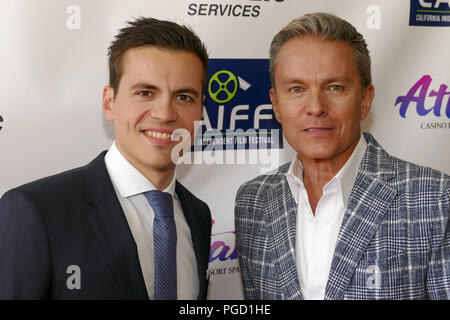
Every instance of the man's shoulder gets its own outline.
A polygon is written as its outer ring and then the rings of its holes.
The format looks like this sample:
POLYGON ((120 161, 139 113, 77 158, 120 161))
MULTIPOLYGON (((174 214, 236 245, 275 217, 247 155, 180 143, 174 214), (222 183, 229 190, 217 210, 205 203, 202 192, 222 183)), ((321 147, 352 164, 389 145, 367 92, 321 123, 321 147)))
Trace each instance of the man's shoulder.
POLYGON ((445 183, 446 181, 447 185, 450 181, 450 176, 444 172, 427 166, 421 165, 404 160, 396 157, 392 157, 393 159, 394 169, 396 172, 400 172, 412 178, 423 178, 441 180, 445 183))
POLYGON ((0 211, 3 215, 3 218, 11 219, 20 224, 26 225, 28 221, 37 221, 35 217, 46 217, 46 218, 59 216, 60 212, 68 213, 71 209, 76 210, 83 196, 81 185, 82 185, 80 177, 83 170, 82 168, 76 168, 57 174, 36 180, 14 188, 6 192, 0 199, 0 211))
POLYGON ((384 180, 385 177, 391 177, 395 178, 389 181, 397 187, 406 186, 412 186, 422 188, 426 190, 435 192, 439 190, 449 189, 450 183, 450 176, 444 172, 425 166, 414 163, 394 156, 385 151, 371 135, 366 133, 365 135, 368 141, 368 149, 366 155, 363 159, 362 168, 365 172, 379 177, 384 180))
POLYGON ((273 170, 258 176, 242 184, 239 188, 237 192, 237 197, 242 196, 248 194, 255 196, 263 193, 270 188, 277 187, 281 183, 285 182, 286 178, 286 174, 289 168, 290 163, 286 163, 277 168, 273 170))
POLYGON ((24 196, 28 196, 37 201, 50 198, 56 201, 79 194, 81 194, 84 179, 90 174, 87 173, 88 167, 92 165, 93 162, 101 157, 101 155, 90 163, 86 165, 71 169, 52 175, 35 180, 11 189, 4 194, 2 198, 7 197, 12 194, 21 194, 24 196))
POLYGON ((29 196, 36 200, 48 197, 55 197, 55 199, 60 199, 61 195, 68 194, 69 190, 72 191, 80 185, 83 169, 83 167, 79 167, 56 174, 35 180, 14 188, 5 193, 3 197, 7 197, 11 194, 21 194, 29 196))
POLYGON ((398 190, 409 191, 409 193, 415 194, 419 197, 428 194, 432 194, 439 197, 443 192, 450 193, 450 176, 444 172, 425 166, 414 163, 394 157, 392 157, 394 170, 396 177, 395 181, 398 190))
POLYGON ((392 165, 392 170, 395 176, 395 183, 400 186, 407 185, 411 188, 411 187, 423 189, 424 191, 431 192, 437 192, 450 188, 450 176, 444 172, 433 168, 415 163, 390 155, 389 155, 392 165))

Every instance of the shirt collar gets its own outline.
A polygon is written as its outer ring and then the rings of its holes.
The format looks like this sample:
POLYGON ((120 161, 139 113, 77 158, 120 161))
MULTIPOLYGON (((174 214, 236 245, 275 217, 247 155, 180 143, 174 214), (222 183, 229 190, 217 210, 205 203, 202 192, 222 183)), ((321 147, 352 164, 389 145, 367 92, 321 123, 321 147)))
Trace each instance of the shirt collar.
MULTIPOLYGON (((361 132, 358 144, 347 161, 332 180, 331 180, 325 185, 324 189, 334 181, 336 180, 339 184, 342 195, 342 199, 344 203, 344 207, 346 207, 356 178, 359 167, 367 147, 367 143, 361 132)), ((303 166, 296 154, 291 162, 290 166, 286 174, 288 183, 295 201, 298 203, 300 189, 304 189, 303 176, 303 166)))
POLYGON ((345 207, 347 206, 351 192, 357 176, 358 170, 367 147, 367 143, 363 135, 361 134, 359 141, 356 147, 353 151, 351 156, 337 174, 336 176, 340 183, 345 207))
POLYGON ((300 188, 304 188, 303 179, 303 166, 301 162, 298 158, 297 154, 295 154, 292 160, 288 170, 286 174, 287 179, 290 189, 296 203, 298 203, 299 194, 300 188))
MULTIPOLYGON (((115 142, 115 140, 105 156, 105 163, 109 174, 113 183, 121 197, 128 197, 157 189, 147 178, 128 162, 128 161, 121 153, 117 147, 115 142)), ((175 188, 176 174, 174 173, 172 180, 168 187, 162 191, 167 192, 174 196, 175 188)))

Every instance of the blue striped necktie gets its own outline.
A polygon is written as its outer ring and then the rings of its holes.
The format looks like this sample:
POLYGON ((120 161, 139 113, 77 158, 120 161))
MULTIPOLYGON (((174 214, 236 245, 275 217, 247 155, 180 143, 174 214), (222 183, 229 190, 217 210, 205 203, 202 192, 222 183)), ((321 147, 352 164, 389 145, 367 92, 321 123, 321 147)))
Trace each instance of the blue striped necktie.
POLYGON ((172 195, 166 192, 154 190, 143 193, 155 213, 154 217, 153 230, 154 258, 154 300, 177 300, 177 278, 176 255, 177 236, 173 208, 173 202, 172 195))

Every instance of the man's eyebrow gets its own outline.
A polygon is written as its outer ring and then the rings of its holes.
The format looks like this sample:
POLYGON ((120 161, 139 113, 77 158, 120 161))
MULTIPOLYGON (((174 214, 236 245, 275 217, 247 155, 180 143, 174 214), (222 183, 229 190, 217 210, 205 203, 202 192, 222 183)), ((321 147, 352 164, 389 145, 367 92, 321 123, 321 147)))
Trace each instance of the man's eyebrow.
POLYGON ((155 87, 157 86, 146 83, 139 83, 132 86, 131 85, 131 90, 145 89, 154 90, 158 90, 158 87, 155 87))
POLYGON ((325 81, 325 83, 340 82, 349 82, 351 81, 349 77, 347 76, 344 76, 340 77, 336 77, 330 78, 325 81))
MULTIPOLYGON (((351 81, 349 77, 347 76, 341 76, 343 77, 337 76, 339 77, 335 77, 329 78, 324 80, 325 85, 326 84, 334 82, 349 82, 351 81)), ((282 83, 287 84, 303 84, 307 83, 307 81, 300 78, 287 78, 283 80, 282 83)))
POLYGON ((282 82, 287 84, 296 83, 304 83, 305 81, 299 78, 287 78, 282 81, 282 82))
MULTIPOLYGON (((160 89, 156 86, 151 84, 145 83, 139 83, 132 86, 131 85, 131 90, 138 90, 142 89, 153 90, 158 90, 160 89)), ((199 91, 193 88, 189 87, 185 88, 182 88, 175 91, 175 94, 189 93, 192 94, 197 97, 201 95, 200 94, 199 91)))
POLYGON ((200 92, 197 90, 193 88, 189 87, 185 88, 182 88, 178 90, 175 91, 175 94, 179 94, 188 93, 192 94, 196 97, 198 97, 200 96, 200 92))

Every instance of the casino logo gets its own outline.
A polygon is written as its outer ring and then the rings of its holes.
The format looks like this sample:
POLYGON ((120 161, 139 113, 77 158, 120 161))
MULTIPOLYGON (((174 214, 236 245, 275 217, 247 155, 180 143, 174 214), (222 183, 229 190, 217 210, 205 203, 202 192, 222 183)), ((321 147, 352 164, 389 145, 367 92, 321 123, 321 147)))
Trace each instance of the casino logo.
POLYGON ((419 125, 421 129, 445 129, 450 128, 450 122, 446 121, 445 117, 450 119, 450 91, 447 91, 448 87, 446 84, 440 84, 438 90, 430 89, 432 83, 432 79, 430 75, 424 75, 419 80, 414 83, 405 95, 396 97, 395 106, 399 105, 399 113, 402 118, 406 118, 407 114, 414 114, 414 109, 411 110, 410 106, 415 104, 415 113, 419 116, 434 119, 432 122, 423 122, 419 125), (434 101, 434 105, 429 104, 434 101), (438 122, 434 121, 439 118, 438 122))
POLYGON ((412 86, 404 96, 398 96, 395 102, 395 106, 399 104, 399 112, 401 117, 406 118, 406 113, 410 105, 414 103, 416 104, 416 113, 420 116, 425 116, 431 112, 437 117, 441 117, 444 112, 448 119, 450 116, 450 91, 447 91, 448 86, 445 84, 441 84, 438 90, 433 90, 429 91, 432 81, 431 75, 424 75, 414 84, 412 86), (434 100, 434 104, 431 108, 426 106, 427 97, 434 100), (443 112, 444 99, 447 95, 447 103, 444 111, 443 112))
POLYGON ((414 26, 450 26, 450 0, 411 0, 410 9, 410 16, 409 25, 414 26))
POLYGON ((210 59, 208 78, 207 92, 202 120, 197 129, 193 147, 194 151, 208 150, 265 149, 278 149, 283 147, 283 142, 280 123, 276 122, 269 96, 270 85, 269 68, 269 59, 210 59))

